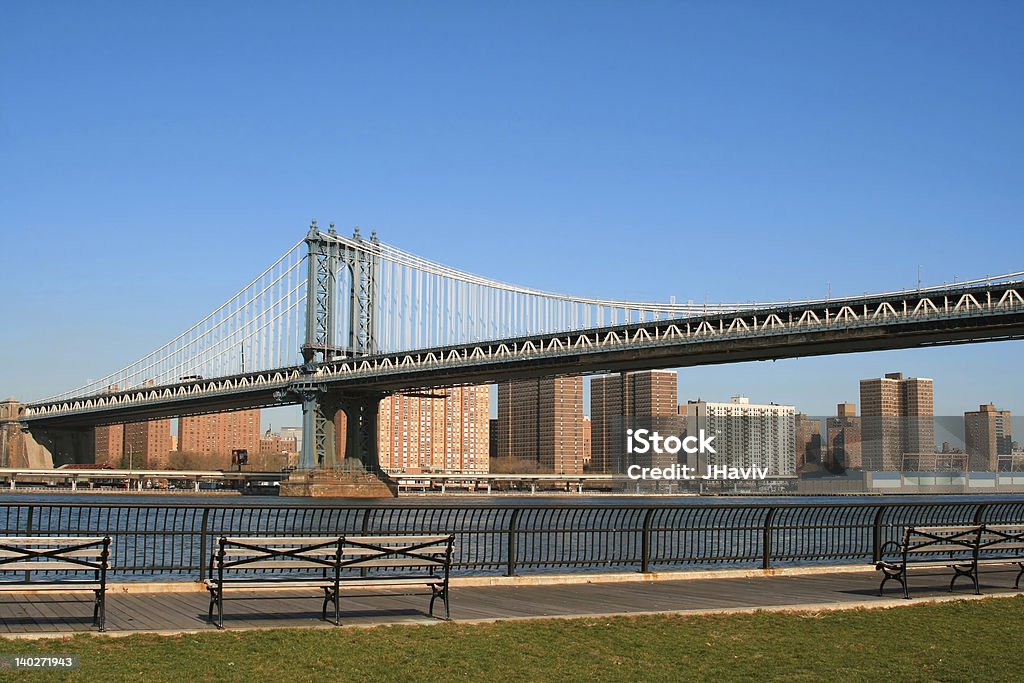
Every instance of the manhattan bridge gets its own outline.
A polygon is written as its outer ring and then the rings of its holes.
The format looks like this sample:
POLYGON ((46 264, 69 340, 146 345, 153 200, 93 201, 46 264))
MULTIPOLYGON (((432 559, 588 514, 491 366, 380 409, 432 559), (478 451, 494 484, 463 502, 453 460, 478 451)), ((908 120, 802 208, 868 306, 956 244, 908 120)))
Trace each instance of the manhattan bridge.
POLYGON ((95 426, 214 412, 299 404, 303 417, 302 468, 326 467, 379 471, 376 430, 379 400, 392 393, 424 393, 458 385, 495 383, 518 378, 586 374, 1016 339, 1024 338, 1024 271, 947 285, 842 298, 759 303, 644 303, 568 296, 495 281, 427 260, 355 231, 351 237, 319 229, 314 221, 306 236, 227 301, 173 339, 114 373, 51 397, 26 403, 8 417, 52 456, 54 464, 92 461, 92 436, 95 426), (340 410, 348 417, 343 462, 337 462, 333 417, 340 410))

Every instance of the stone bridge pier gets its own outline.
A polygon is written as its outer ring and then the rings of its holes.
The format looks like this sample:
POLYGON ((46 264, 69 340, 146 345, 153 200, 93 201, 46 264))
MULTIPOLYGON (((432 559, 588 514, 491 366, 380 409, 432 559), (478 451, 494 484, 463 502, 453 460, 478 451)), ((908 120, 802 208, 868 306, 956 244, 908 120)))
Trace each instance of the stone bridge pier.
POLYGON ((94 462, 95 435, 92 427, 59 430, 28 427, 22 420, 24 408, 19 402, 12 398, 0 401, 0 466, 44 469, 58 467, 65 464, 94 462))

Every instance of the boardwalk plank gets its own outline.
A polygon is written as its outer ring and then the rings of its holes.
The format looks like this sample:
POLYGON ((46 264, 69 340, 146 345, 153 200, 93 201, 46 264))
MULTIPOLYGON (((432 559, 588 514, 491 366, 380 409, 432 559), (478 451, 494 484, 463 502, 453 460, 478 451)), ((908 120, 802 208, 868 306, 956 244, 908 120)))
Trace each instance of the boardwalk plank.
MULTIPOLYGON (((457 619, 477 619, 584 614, 706 610, 826 604, 839 605, 881 600, 877 597, 878 575, 868 572, 789 576, 682 580, 672 581, 452 588, 452 616, 457 619)), ((208 594, 199 591, 138 594, 109 594, 107 614, 108 631, 203 630, 212 628, 206 621, 208 594)), ((44 595, 0 594, 0 633, 52 633, 56 635, 91 630, 92 597, 84 593, 44 595)), ((230 591, 225 606, 227 628, 250 629, 277 627, 331 627, 320 618, 322 597, 308 590, 230 591)), ((342 624, 423 623, 428 621, 429 594, 400 589, 370 589, 343 592, 341 599, 342 624)), ((919 572, 910 578, 913 597, 947 595, 948 572, 919 572)), ((983 574, 984 593, 992 595, 1012 593, 1014 570, 983 574)), ((898 589, 886 592, 885 601, 899 596, 898 589)), ((956 593, 972 594, 966 583, 956 593)))

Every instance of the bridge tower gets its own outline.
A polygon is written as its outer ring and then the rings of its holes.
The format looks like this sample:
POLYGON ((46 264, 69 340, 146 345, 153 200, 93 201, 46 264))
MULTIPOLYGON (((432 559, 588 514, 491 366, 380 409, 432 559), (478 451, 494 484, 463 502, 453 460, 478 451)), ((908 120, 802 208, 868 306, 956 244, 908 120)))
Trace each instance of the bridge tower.
POLYGON ((379 244, 375 231, 369 240, 363 240, 357 226, 351 239, 339 238, 332 223, 327 234, 320 232, 314 219, 305 239, 308 251, 308 273, 305 341, 302 348, 304 361, 310 370, 315 370, 316 365, 340 356, 359 356, 372 354, 377 352, 376 310, 379 264, 379 244), (347 269, 349 277, 347 336, 343 345, 338 344, 338 329, 340 321, 335 318, 338 308, 338 283, 342 268, 347 269))
POLYGON ((360 234, 357 226, 351 239, 339 237, 332 223, 327 233, 321 233, 314 219, 305 239, 308 251, 308 274, 305 342, 302 347, 304 378, 290 387, 289 392, 301 398, 303 411, 303 441, 299 469, 330 468, 379 472, 377 449, 377 415, 382 393, 351 394, 331 391, 316 381, 315 374, 319 365, 340 358, 370 355, 378 351, 376 305, 379 282, 379 244, 375 231, 367 241, 360 234), (336 438, 333 419, 339 410, 346 414, 347 432, 344 463, 336 462, 336 438), (347 310, 347 320, 338 320, 339 310, 347 310), (339 292, 339 283, 347 283, 349 292, 339 292))

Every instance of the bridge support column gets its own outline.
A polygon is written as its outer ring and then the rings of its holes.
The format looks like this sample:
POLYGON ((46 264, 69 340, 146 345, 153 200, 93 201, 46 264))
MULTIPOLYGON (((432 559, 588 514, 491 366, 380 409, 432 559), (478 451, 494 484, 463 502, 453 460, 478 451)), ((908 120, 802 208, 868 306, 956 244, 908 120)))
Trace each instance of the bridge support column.
POLYGON ((384 395, 375 393, 373 394, 338 396, 335 404, 346 415, 346 436, 344 456, 341 468, 345 471, 365 471, 376 474, 381 472, 378 449, 378 426, 379 404, 384 395))
POLYGON ((347 497, 392 497, 397 495, 397 487, 380 469, 377 445, 377 421, 380 401, 384 395, 378 392, 356 393, 332 391, 312 379, 295 383, 279 396, 285 398, 285 393, 300 397, 303 408, 303 438, 299 469, 281 485, 280 495, 347 497), (335 431, 335 418, 339 412, 344 413, 346 420, 343 452, 338 446, 341 435, 335 431))

